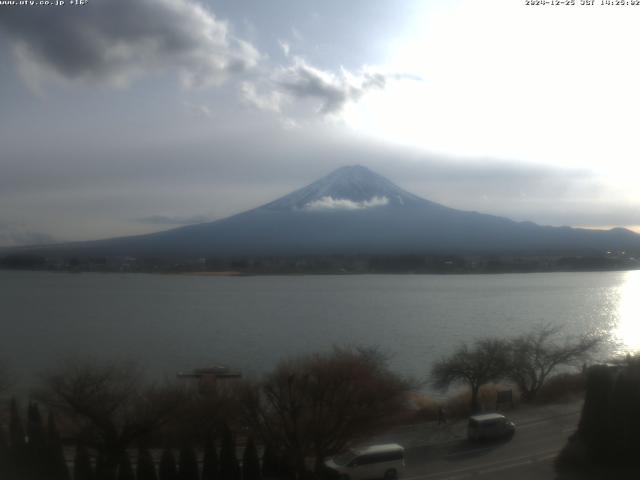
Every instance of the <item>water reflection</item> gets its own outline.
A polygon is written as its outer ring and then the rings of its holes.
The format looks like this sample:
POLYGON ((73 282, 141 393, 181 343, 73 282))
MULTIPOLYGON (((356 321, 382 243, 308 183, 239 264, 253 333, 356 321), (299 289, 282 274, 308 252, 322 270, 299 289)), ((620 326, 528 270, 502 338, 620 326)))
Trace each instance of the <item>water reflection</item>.
POLYGON ((619 349, 623 352, 640 352, 640 271, 631 271, 625 273, 624 281, 619 288, 618 295, 617 324, 614 335, 619 344, 619 349))

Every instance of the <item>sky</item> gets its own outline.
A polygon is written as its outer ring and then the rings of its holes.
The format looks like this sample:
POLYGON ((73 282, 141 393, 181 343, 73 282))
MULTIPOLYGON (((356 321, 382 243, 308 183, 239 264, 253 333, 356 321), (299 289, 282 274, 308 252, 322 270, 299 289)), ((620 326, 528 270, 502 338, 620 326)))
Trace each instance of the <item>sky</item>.
POLYGON ((273 0, 88 0, 85 5, 12 6, 0 4, 0 179, 0 246, 101 238, 158 231, 190 223, 215 220, 267 203, 344 165, 363 164, 415 194, 452 207, 545 224, 604 228, 623 226, 640 231, 640 191, 637 186, 640 154, 640 67, 638 61, 640 6, 590 5, 527 5, 525 0, 288 1, 273 0))

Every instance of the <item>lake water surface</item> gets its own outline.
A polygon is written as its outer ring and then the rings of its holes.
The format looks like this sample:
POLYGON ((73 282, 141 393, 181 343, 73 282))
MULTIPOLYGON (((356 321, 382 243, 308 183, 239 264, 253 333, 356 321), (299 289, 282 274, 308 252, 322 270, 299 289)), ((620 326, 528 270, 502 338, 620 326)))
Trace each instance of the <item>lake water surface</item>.
POLYGON ((450 352, 459 343, 490 335, 509 336, 529 330, 532 326, 547 322, 564 325, 564 334, 573 335, 594 330, 610 332, 623 350, 640 349, 640 271, 624 272, 480 275, 387 275, 215 277, 171 275, 23 272, 0 271, 0 355, 23 380, 29 381, 38 372, 69 355, 132 359, 140 362, 152 375, 173 375, 180 370, 225 362, 252 375, 269 370, 283 357, 349 344, 378 346, 392 355, 393 368, 422 379, 434 360, 450 352))

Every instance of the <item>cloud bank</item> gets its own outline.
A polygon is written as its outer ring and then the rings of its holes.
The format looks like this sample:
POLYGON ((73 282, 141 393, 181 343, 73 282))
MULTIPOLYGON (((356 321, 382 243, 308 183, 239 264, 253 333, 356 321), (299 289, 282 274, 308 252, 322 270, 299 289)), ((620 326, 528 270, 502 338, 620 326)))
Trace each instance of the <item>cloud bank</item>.
POLYGON ((283 116, 291 123, 298 117, 321 116, 339 114, 348 103, 358 101, 370 90, 384 89, 392 76, 365 68, 355 72, 342 68, 335 71, 319 69, 300 56, 291 56, 288 42, 279 41, 287 64, 271 63, 249 42, 234 35, 228 23, 220 19, 210 10, 197 1, 181 0, 112 0, 103 2, 94 2, 82 8, 6 8, 0 17, 0 31, 10 47, 22 76, 34 90, 41 90, 42 84, 49 81, 76 82, 123 87, 146 75, 169 73, 177 75, 185 88, 216 86, 233 76, 239 79, 239 94, 243 102, 257 109, 283 116))
POLYGON ((139 223, 150 225, 185 225, 203 223, 213 220, 209 217, 204 215, 186 216, 176 216, 154 215, 143 217, 136 219, 139 223))
POLYGON ((248 103, 261 110, 281 113, 285 107, 305 102, 311 102, 313 113, 324 115, 339 114, 348 103, 359 101, 367 92, 377 89, 384 89, 390 78, 400 78, 400 75, 390 75, 365 69, 355 73, 343 68, 337 73, 317 68, 300 57, 295 57, 289 65, 275 68, 266 77, 250 82, 244 82, 242 86, 242 98, 248 103))
POLYGON ((339 75, 313 67, 302 59, 296 58, 293 64, 276 72, 274 79, 274 86, 296 99, 314 99, 320 102, 319 111, 325 114, 339 112, 347 102, 359 100, 368 90, 384 88, 387 81, 385 75, 378 73, 365 72, 355 75, 342 68, 339 75))
POLYGON ((348 199, 338 198, 334 198, 330 196, 325 196, 320 199, 308 203, 302 208, 305 210, 312 211, 335 210, 359 210, 378 207, 386 205, 390 202, 387 197, 383 197, 375 196, 368 200, 358 202, 348 199))

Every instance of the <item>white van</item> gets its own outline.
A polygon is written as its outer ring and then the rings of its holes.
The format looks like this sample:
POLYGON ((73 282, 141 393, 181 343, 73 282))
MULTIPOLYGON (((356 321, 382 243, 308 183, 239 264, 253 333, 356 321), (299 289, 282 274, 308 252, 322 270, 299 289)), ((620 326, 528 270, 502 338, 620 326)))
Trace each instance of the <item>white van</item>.
POLYGON ((515 433, 515 424, 502 414, 494 413, 475 415, 469 418, 467 434, 469 440, 478 440, 503 438, 511 436, 515 433))
POLYGON ((376 479, 395 480, 401 473, 404 469, 405 465, 404 460, 404 448, 397 444, 384 444, 359 448, 350 450, 344 453, 333 457, 325 462, 326 466, 339 474, 342 480, 363 480, 376 479))

